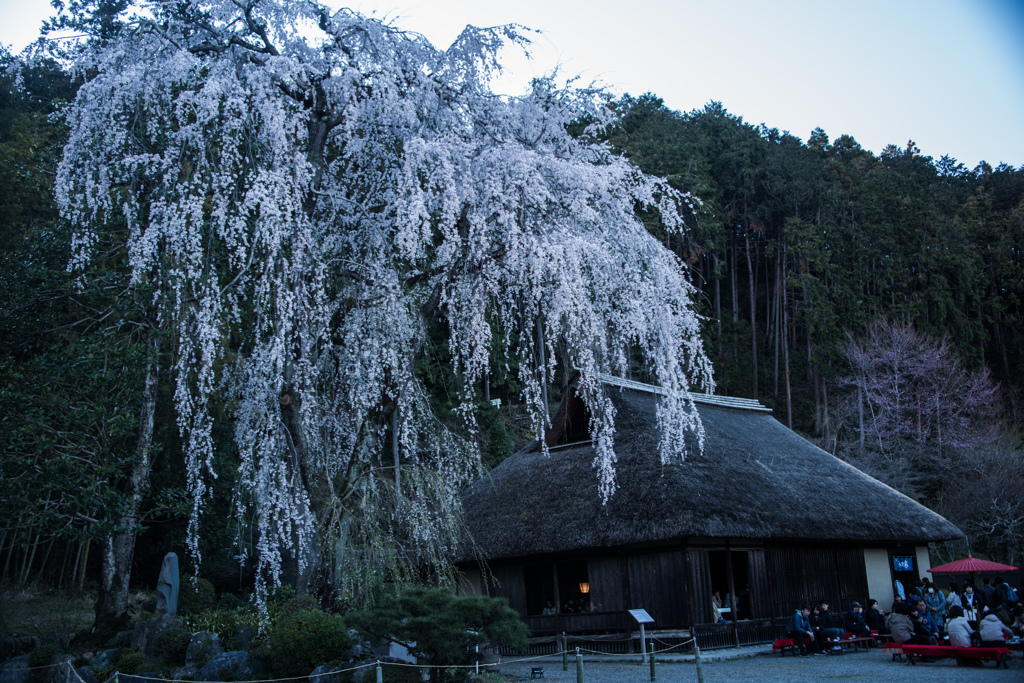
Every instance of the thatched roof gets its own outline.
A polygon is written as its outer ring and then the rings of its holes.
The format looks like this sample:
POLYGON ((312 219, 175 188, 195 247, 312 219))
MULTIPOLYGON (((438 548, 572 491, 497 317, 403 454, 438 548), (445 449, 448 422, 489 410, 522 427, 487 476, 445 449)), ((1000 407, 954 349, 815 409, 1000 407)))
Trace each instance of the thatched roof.
MULTIPOLYGON (((556 447, 546 456, 535 446, 515 454, 467 489, 462 499, 469 531, 486 557, 493 559, 655 542, 685 537, 821 540, 864 542, 925 542, 961 538, 964 534, 946 519, 810 443, 780 423, 757 402, 714 397, 699 399, 697 406, 707 437, 703 454, 691 451, 685 461, 662 465, 658 453, 656 418, 657 392, 606 386, 616 407, 617 492, 605 506, 601 502, 596 474, 591 465, 595 451, 589 443, 556 447)), ((572 400, 564 402, 559 414, 571 410, 572 400)))

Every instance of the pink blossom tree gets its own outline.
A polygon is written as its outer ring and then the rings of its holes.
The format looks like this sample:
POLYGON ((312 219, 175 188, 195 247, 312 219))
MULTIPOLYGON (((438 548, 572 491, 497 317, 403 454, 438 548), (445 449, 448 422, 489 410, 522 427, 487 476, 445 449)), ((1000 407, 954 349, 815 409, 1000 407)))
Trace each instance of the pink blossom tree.
POLYGON ((844 422, 856 436, 855 446, 846 450, 863 468, 907 493, 937 497, 942 494, 944 478, 956 475, 968 465, 970 453, 981 445, 991 443, 996 435, 992 412, 996 401, 997 388, 986 369, 975 372, 965 370, 945 340, 935 341, 916 331, 911 325, 882 319, 871 324, 863 338, 849 341, 844 350, 851 371, 838 382, 847 389, 844 422))

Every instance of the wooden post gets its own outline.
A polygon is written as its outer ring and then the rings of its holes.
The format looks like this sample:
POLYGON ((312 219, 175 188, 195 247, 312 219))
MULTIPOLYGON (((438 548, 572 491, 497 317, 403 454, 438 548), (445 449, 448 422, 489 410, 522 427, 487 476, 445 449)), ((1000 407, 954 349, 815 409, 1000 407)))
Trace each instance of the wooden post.
POLYGON ((734 639, 734 646, 739 648, 738 625, 738 613, 736 599, 736 593, 734 579, 733 566, 731 554, 731 544, 727 541, 726 557, 727 561, 727 573, 729 589, 731 616, 732 614, 732 627, 734 639))

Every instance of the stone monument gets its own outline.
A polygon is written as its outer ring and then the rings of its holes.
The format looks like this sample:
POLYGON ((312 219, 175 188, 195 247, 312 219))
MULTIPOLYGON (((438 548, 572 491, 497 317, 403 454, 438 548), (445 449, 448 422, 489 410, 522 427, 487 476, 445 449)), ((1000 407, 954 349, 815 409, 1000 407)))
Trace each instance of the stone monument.
POLYGON ((173 552, 168 552, 164 558, 160 570, 157 587, 157 612, 171 615, 176 613, 179 593, 179 575, 177 555, 173 552))

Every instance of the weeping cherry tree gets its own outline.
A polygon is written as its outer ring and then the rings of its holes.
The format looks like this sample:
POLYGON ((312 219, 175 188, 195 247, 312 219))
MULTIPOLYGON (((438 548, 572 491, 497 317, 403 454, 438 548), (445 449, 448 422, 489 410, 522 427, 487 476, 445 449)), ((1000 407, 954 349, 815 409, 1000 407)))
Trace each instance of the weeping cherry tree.
POLYGON ((213 400, 230 400, 239 465, 238 518, 254 525, 260 592, 280 578, 283 551, 293 551, 300 563, 300 591, 316 576, 349 593, 385 576, 403 580, 426 565, 445 578, 460 531, 456 494, 480 469, 476 446, 438 423, 414 371, 430 323, 443 317, 455 373, 462 383, 459 414, 470 434, 474 428, 474 388, 496 362, 517 358, 523 396, 538 431, 548 420, 543 386, 555 372, 555 349, 580 376, 579 391, 590 409, 597 454, 593 465, 605 499, 615 492, 614 410, 597 383, 597 373, 622 374, 638 356, 667 393, 659 409, 663 458, 677 457, 685 431, 702 429, 688 393, 693 382, 711 389, 710 365, 701 347, 690 287, 673 255, 647 233, 636 210, 657 210, 667 230, 680 231, 690 199, 637 170, 596 140, 595 132, 614 122, 603 93, 539 80, 522 96, 498 96, 489 89, 502 47, 528 45, 521 28, 466 29, 446 51, 418 36, 347 10, 334 13, 314 2, 275 0, 148 1, 82 24, 97 30, 74 54, 84 83, 68 113, 70 133, 57 181, 61 211, 78 228, 71 267, 85 268, 104 223, 125 220, 133 279, 153 289, 159 327, 173 332, 175 401, 194 504, 189 536, 193 555, 213 471, 213 400), (583 136, 566 132, 582 120, 590 123, 583 136))

